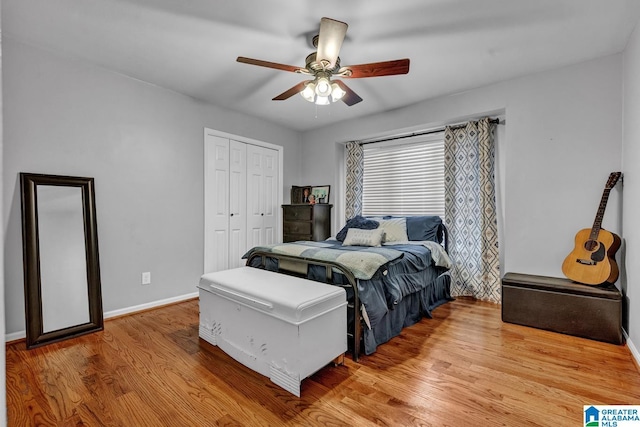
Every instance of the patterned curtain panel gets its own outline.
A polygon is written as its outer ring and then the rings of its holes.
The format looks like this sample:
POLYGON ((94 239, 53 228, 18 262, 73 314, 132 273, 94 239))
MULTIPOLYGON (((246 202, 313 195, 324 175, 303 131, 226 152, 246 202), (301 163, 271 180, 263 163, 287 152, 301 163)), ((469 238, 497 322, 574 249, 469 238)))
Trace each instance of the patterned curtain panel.
POLYGON ((445 132, 445 222, 449 230, 450 242, 449 248, 451 257, 455 265, 451 271, 452 281, 452 295, 463 296, 472 296, 478 299, 499 303, 501 298, 494 176, 494 153, 493 128, 487 117, 477 122, 470 122, 462 128, 446 127, 445 132))
POLYGON ((346 144, 347 155, 346 164, 346 197, 345 214, 346 220, 350 219, 357 215, 360 215, 362 211, 362 193, 363 171, 363 149, 359 142, 353 141, 346 144))

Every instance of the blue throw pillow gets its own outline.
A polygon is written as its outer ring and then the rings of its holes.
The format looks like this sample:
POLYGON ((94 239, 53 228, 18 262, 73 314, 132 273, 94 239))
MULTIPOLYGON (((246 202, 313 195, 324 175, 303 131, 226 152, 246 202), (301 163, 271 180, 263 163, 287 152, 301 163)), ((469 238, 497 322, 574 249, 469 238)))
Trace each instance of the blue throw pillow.
POLYGON ((432 241, 442 243, 443 237, 442 227, 443 229, 442 219, 438 216, 407 216, 406 219, 408 238, 412 241, 432 241))
POLYGON ((347 234, 349 228, 355 228, 359 229, 370 230, 378 228, 379 222, 359 216, 355 216, 347 221, 346 225, 340 230, 336 236, 336 239, 341 242, 343 242, 347 234))

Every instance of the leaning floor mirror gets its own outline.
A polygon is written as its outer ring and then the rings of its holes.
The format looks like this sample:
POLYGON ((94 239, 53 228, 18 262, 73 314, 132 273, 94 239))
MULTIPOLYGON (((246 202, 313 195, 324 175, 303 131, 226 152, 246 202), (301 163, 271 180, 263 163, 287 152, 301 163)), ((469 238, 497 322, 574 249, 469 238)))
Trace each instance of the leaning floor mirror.
POLYGON ((23 256, 25 292, 26 330, 26 346, 31 348, 103 329, 103 318, 95 202, 93 178, 20 173, 22 212, 23 256))

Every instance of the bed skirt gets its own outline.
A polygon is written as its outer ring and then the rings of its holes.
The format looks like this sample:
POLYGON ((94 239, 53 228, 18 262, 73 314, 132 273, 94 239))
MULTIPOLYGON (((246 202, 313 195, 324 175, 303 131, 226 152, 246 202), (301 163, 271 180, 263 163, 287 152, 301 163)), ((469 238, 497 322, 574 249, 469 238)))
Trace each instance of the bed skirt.
POLYGON ((431 318, 433 310, 441 305, 453 300, 450 293, 450 287, 451 279, 449 273, 444 273, 438 277, 429 285, 418 291, 405 296, 401 301, 391 307, 386 314, 381 317, 375 329, 370 329, 365 325, 363 334, 364 344, 364 352, 368 355, 374 353, 379 345, 385 343, 394 337, 400 334, 403 328, 414 324, 418 322, 424 317, 431 318))

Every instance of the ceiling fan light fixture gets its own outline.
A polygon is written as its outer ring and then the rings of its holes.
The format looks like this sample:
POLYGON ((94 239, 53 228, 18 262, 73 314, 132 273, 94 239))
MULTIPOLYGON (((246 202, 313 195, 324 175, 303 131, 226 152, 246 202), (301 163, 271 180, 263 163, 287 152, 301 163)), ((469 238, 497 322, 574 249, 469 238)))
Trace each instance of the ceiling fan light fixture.
POLYGON ((328 77, 320 77, 316 79, 315 93, 320 97, 327 97, 331 94, 332 90, 332 87, 328 77))
POLYGON ((335 102, 341 99, 347 93, 335 82, 334 81, 331 85, 331 98, 332 102, 335 102))
POLYGON ((314 102, 315 100, 315 93, 316 85, 314 82, 310 82, 306 84, 305 89, 300 92, 301 96, 306 100, 310 102, 314 102))
POLYGON ((322 96, 318 95, 317 97, 316 95, 315 104, 318 105, 328 105, 330 104, 329 97, 327 96, 322 96))

